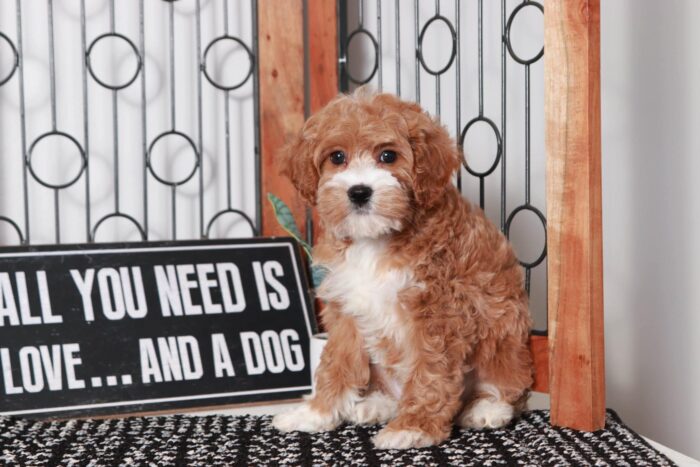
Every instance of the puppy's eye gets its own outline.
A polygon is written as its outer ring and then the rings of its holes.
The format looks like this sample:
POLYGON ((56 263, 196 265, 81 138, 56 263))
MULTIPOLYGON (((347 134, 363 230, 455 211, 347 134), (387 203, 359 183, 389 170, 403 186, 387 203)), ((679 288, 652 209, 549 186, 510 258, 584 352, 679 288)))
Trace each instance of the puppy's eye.
POLYGON ((379 162, 384 163, 390 164, 396 161, 397 157, 397 155, 395 151, 385 150, 383 151, 382 151, 379 157, 379 162))
POLYGON ((335 165, 341 165, 345 163, 346 159, 346 158, 345 154, 341 151, 336 151, 332 153, 331 152, 330 159, 331 163, 335 165))

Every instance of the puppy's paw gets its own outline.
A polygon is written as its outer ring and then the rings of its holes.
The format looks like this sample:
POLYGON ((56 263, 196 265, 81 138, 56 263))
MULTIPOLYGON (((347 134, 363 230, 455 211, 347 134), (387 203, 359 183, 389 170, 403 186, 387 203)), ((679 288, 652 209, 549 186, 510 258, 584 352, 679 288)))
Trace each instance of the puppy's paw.
POLYGON ((420 448, 434 445, 441 441, 435 439, 423 431, 410 429, 402 430, 396 430, 388 427, 381 430, 374 436, 373 440, 374 446, 378 449, 401 449, 420 448))
POLYGON ((349 414, 349 420, 358 424, 373 424, 386 422, 395 417, 398 405, 397 401, 391 397, 381 392, 373 392, 364 399, 356 403, 349 414))
POLYGON ((461 427, 479 429, 490 428, 490 429, 503 427, 511 421, 514 415, 514 410, 512 406, 506 402, 499 400, 495 401, 488 399, 480 399, 469 408, 462 413, 457 422, 461 427))
POLYGON ((314 409, 307 403, 303 404, 288 411, 274 416, 272 420, 272 425, 281 432, 287 432, 296 431, 311 432, 328 431, 338 427, 340 420, 331 413, 325 414, 314 409))

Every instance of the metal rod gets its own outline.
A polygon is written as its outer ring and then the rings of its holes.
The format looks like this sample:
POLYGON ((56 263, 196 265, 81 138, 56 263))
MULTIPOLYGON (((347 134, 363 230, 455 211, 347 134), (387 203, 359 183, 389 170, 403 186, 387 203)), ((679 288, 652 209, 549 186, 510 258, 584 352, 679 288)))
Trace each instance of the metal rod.
POLYGON ((227 209, 232 209, 231 163, 230 132, 230 112, 229 93, 227 90, 224 94, 225 101, 224 106, 225 144, 226 174, 227 209))
POLYGON ((256 216, 256 228, 257 232, 262 232, 262 186, 261 169, 260 146, 260 130, 259 91, 259 71, 258 62, 259 52, 258 29, 258 4, 257 0, 251 0, 252 4, 252 38, 254 51, 256 71, 253 76, 253 98, 255 138, 255 179, 256 183, 255 192, 256 216))
POLYGON ((22 19, 21 0, 16 0, 16 16, 17 38, 17 44, 19 60, 18 66, 19 78, 18 82, 19 92, 20 129, 22 166, 23 170, 22 176, 23 180, 23 203, 25 223, 25 230, 24 241, 29 244, 30 240, 29 198, 28 185, 27 149, 26 138, 26 123, 25 104, 24 81, 24 72, 22 30, 22 19))
POLYGON ((505 232, 507 205, 506 199, 507 189, 506 157, 507 153, 506 149, 507 143, 506 127, 507 101, 506 87, 507 77, 507 47, 505 38, 506 30, 506 0, 502 0, 501 4, 501 96, 501 194, 500 219, 500 226, 502 231, 505 232))
POLYGON ((148 149, 147 126, 147 113, 146 106, 147 102, 146 87, 146 60, 145 37, 145 21, 144 0, 139 3, 139 47, 141 58, 141 118, 142 140, 143 172, 143 190, 144 194, 143 201, 143 228, 145 239, 148 239, 149 229, 148 202, 148 149))
POLYGON ((171 207, 172 229, 172 239, 175 240, 177 239, 177 234, 176 199, 176 185, 171 185, 171 207))
POLYGON ((530 161, 530 157, 531 153, 530 148, 531 143, 530 142, 530 66, 525 64, 525 204, 530 205, 530 184, 531 180, 530 161))
MULTIPOLYGON (((196 41, 197 59, 199 66, 197 76, 197 119, 198 137, 199 169, 198 179, 199 209, 199 215, 200 237, 205 237, 204 214, 204 165, 203 142, 203 106, 202 83, 202 70, 205 65, 202 60, 201 29, 201 0, 196 0, 196 41)), ((227 21, 224 21, 226 34, 228 31, 227 21)), ((227 3, 224 1, 225 9, 227 3)), ((225 14, 226 19, 229 14, 225 14)))
POLYGON ((377 30, 378 46, 377 50, 378 72, 378 89, 380 92, 383 90, 382 51, 382 25, 381 4, 381 0, 377 0, 377 30))
POLYGON ((55 63, 54 32, 53 9, 53 0, 48 0, 48 30, 49 60, 50 82, 51 119, 53 132, 57 130, 57 119, 56 115, 57 111, 56 106, 56 80, 55 63))
POLYGON ((399 0, 395 0, 395 37, 396 45, 395 49, 396 59, 396 93, 400 98, 401 94, 401 63, 400 34, 400 6, 399 0))
MULTIPOLYGON (((113 166, 114 199, 115 213, 119 213, 120 209, 120 197, 119 174, 119 139, 118 96, 116 90, 112 90, 112 109, 113 131, 113 166)), ((115 33, 115 0, 110 0, 109 16, 110 18, 110 32, 115 33)))
POLYGON ((90 185, 90 160, 89 137, 89 116, 88 85, 86 59, 87 48, 86 25, 85 0, 81 0, 80 5, 81 43, 82 54, 81 67, 81 72, 83 99, 83 118, 84 146, 86 162, 85 175, 86 179, 85 187, 86 209, 86 241, 91 242, 94 240, 91 234, 91 208, 90 185))
POLYGON ((359 0, 358 3, 358 10, 359 26, 362 27, 364 22, 364 9, 363 0, 359 0))
MULTIPOLYGON (((456 40, 456 87, 455 91, 456 99, 456 134, 459 136, 462 130, 461 125, 461 57, 460 34, 460 0, 455 0, 455 18, 456 40)), ((460 168, 457 172, 457 187, 460 192, 462 191, 462 168, 460 164, 460 168)), ((463 157, 463 148, 460 143, 459 148, 461 153, 459 157, 463 157)))
POLYGON ((479 116, 483 118, 484 112, 484 100, 483 93, 484 95, 483 87, 484 82, 483 67, 483 0, 479 0, 478 5, 478 75, 479 97, 479 116))
POLYGON ((59 197, 60 189, 54 189, 54 205, 55 227, 55 244, 61 244, 60 237, 60 216, 59 197))
MULTIPOLYGON (((418 0, 414 0, 414 19, 415 41, 415 53, 418 54, 419 44, 419 36, 420 32, 419 27, 419 13, 418 0)), ((415 99, 417 103, 420 103, 420 62, 416 58, 415 63, 415 88, 416 86, 415 95, 416 93, 415 99)))
POLYGON ((175 67, 174 34, 174 2, 169 2, 169 43, 170 65, 169 63, 170 71, 170 98, 171 122, 172 130, 175 130, 176 126, 175 91, 175 67))

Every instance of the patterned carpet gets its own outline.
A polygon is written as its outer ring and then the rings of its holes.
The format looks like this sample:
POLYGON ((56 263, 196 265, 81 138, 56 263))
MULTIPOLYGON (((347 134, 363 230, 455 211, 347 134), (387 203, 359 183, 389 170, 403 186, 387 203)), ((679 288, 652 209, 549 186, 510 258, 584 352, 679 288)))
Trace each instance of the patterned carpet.
POLYGON ((624 425, 614 412, 608 411, 606 429, 593 433, 581 433, 566 429, 555 429, 548 424, 548 411, 530 411, 506 428, 488 431, 455 430, 449 440, 436 447, 403 451, 379 451, 372 448, 371 439, 380 426, 361 427, 345 424, 334 431, 313 435, 300 433, 282 434, 270 427, 270 417, 188 416, 171 416, 101 420, 78 420, 55 422, 39 422, 16 418, 0 417, 0 466, 125 466, 135 465, 156 466, 357 465, 381 465, 392 466, 415 465, 453 466, 512 465, 535 466, 595 465, 600 466, 665 466, 674 464, 624 425))

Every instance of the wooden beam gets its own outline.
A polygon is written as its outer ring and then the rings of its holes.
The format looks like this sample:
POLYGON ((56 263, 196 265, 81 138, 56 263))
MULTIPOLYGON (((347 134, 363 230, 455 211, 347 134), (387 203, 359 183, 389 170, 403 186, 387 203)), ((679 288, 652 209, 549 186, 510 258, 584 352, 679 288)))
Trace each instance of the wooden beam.
POLYGON ((549 393, 549 355, 548 340, 547 336, 535 335, 531 335, 530 340, 530 349, 532 354, 535 371, 533 385, 531 389, 536 392, 549 393))
POLYGON ((338 94, 338 68, 337 5, 337 1, 321 0, 307 0, 309 59, 309 91, 310 113, 313 114, 319 110, 338 94))
POLYGON ((301 129, 304 121, 304 69, 303 8, 302 0, 258 0, 258 42, 259 100, 261 151, 262 229, 263 236, 287 235, 277 224, 274 213, 267 200, 267 193, 272 192, 283 200, 290 208, 303 234, 305 234, 305 205, 289 181, 279 174, 279 167, 276 161, 278 151, 292 135, 301 129))
POLYGON ((584 430, 596 430, 604 427, 605 411, 602 252, 600 111, 600 25, 599 0, 552 0, 545 3, 545 138, 547 162, 548 277, 551 420, 554 425, 584 430))

